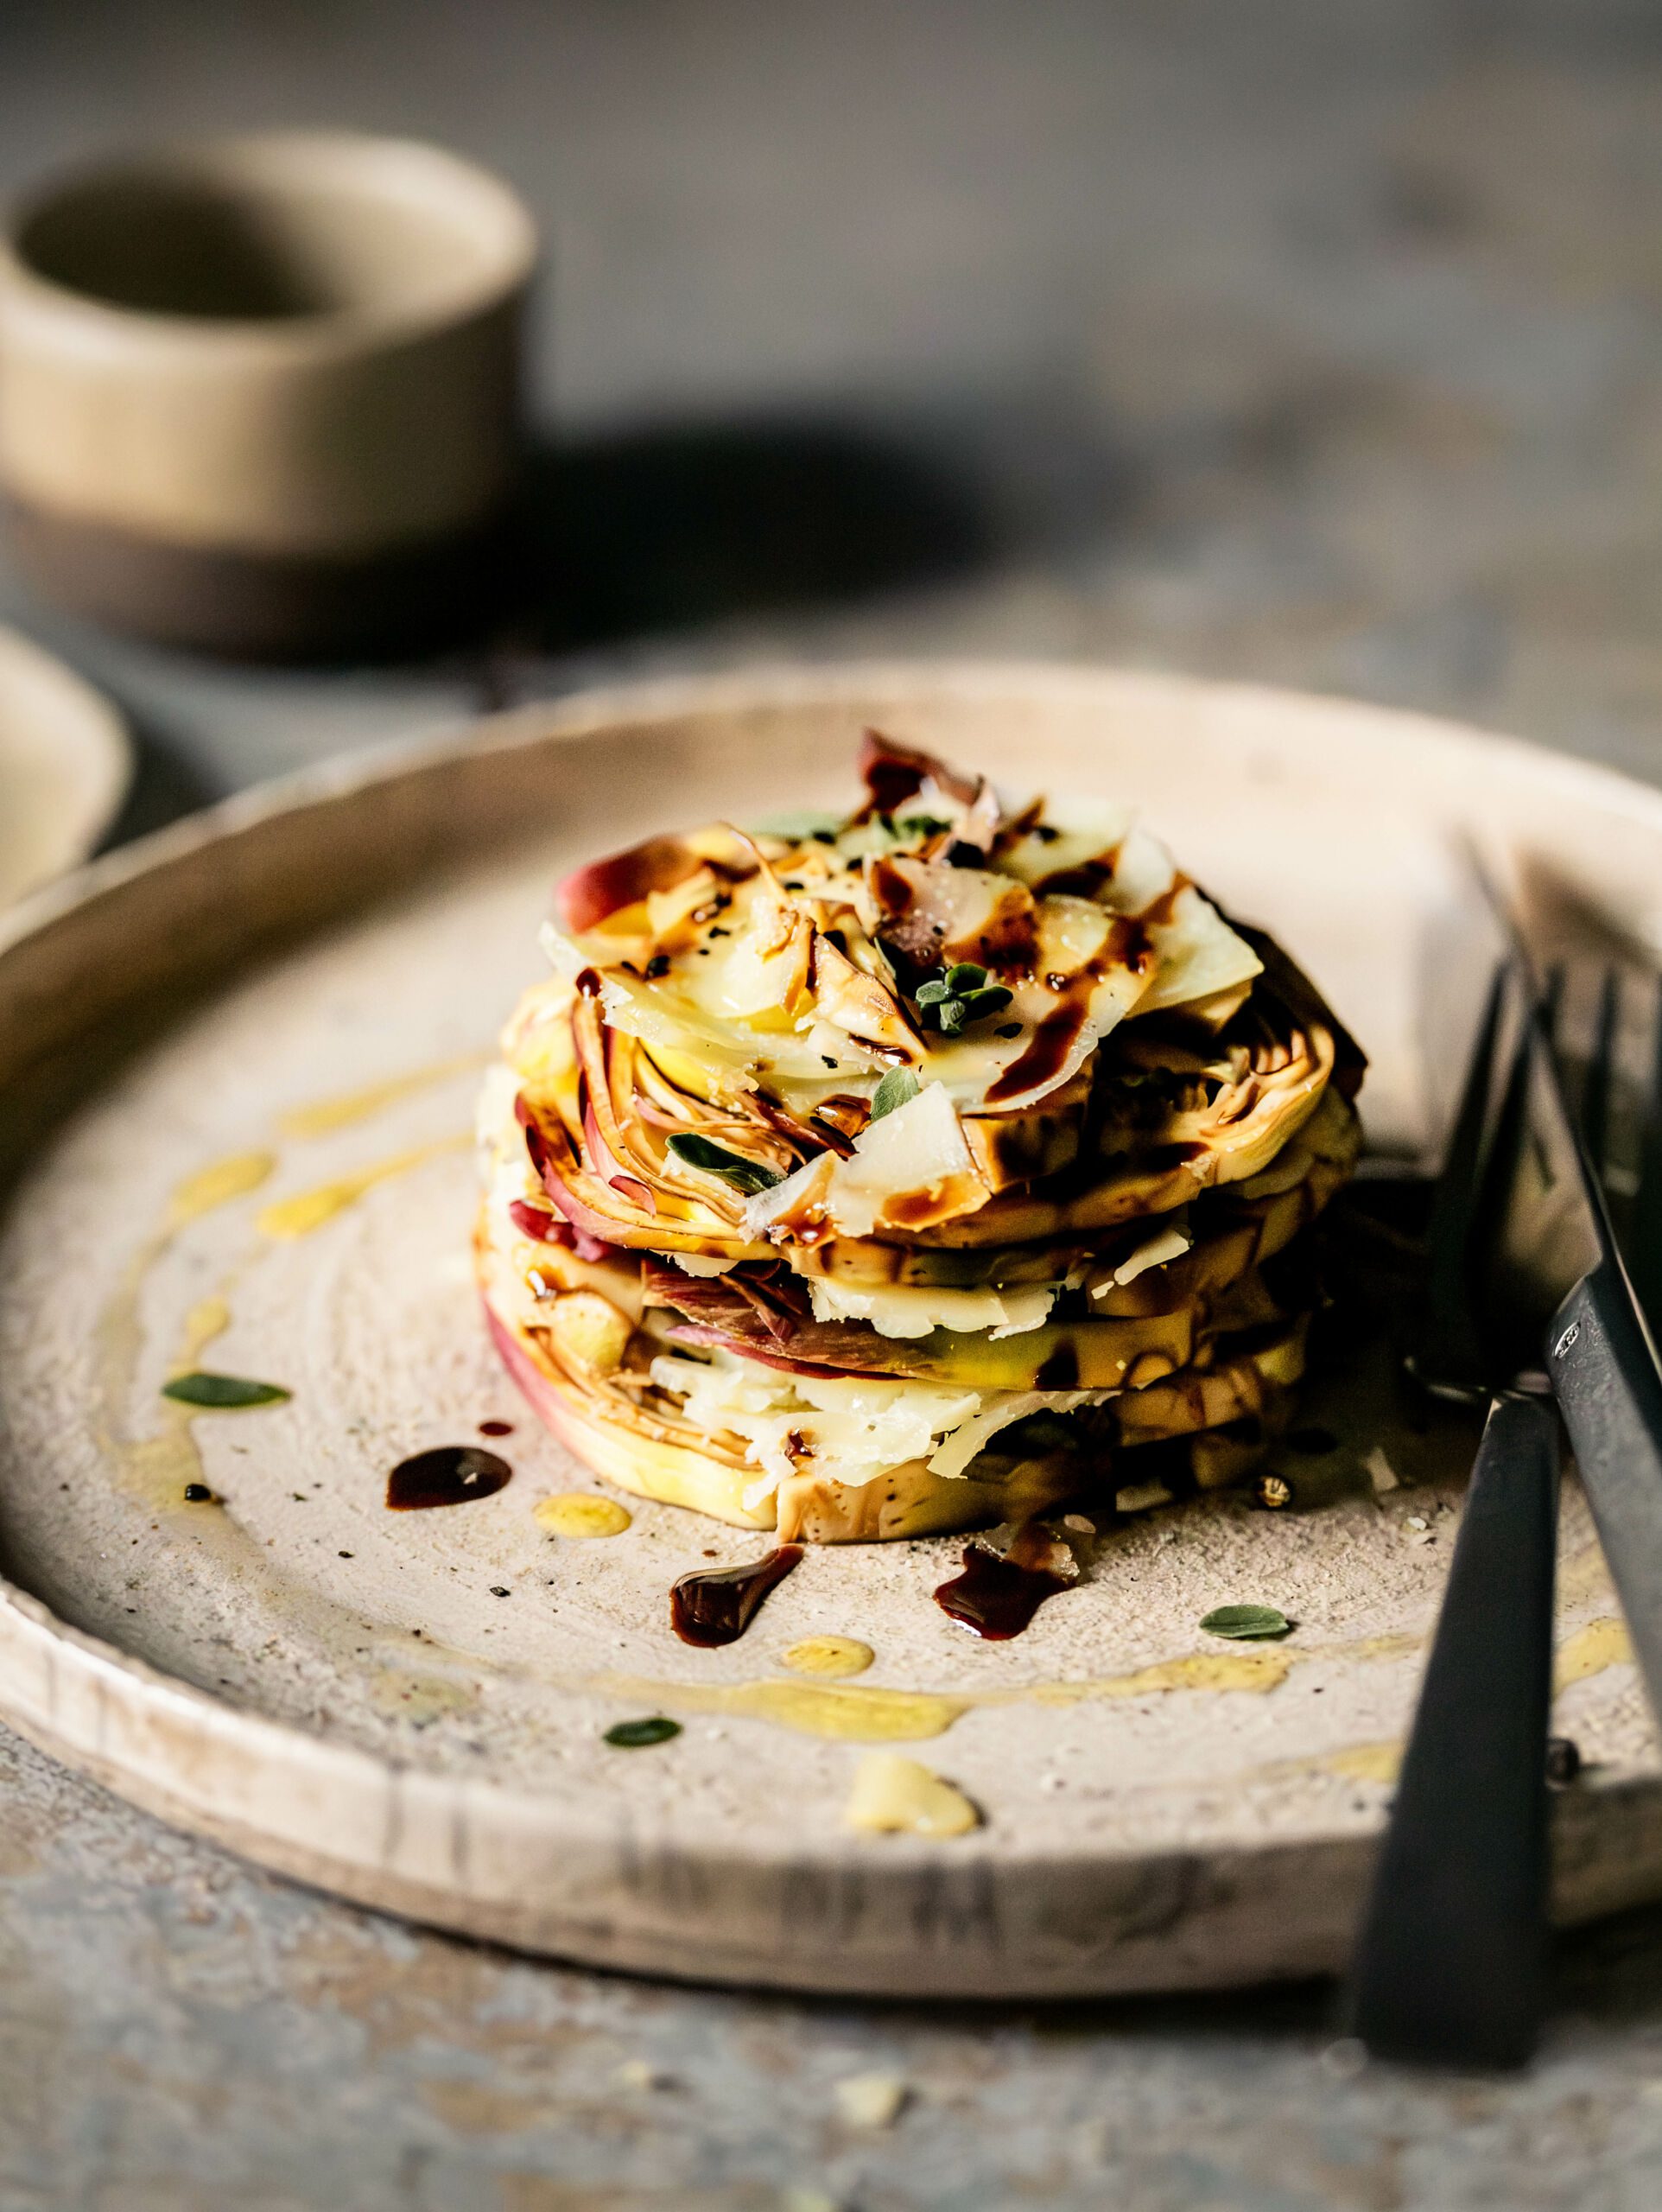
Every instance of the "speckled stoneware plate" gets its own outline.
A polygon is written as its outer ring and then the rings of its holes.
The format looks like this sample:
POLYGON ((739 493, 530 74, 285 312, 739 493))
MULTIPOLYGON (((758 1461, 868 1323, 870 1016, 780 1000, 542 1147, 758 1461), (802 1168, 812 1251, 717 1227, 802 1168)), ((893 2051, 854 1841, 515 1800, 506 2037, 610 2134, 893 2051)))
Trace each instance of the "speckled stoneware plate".
MULTIPOLYGON (((49 891, 0 931, 0 1711, 26 1734, 165 1817, 364 1902, 586 1961, 682 1975, 919 1995, 1098 1993, 1304 1974, 1342 1959, 1383 1817, 1458 1514, 1447 1448, 1394 1431, 1365 1391, 1311 1402, 1340 1445, 1299 1464, 1307 1510, 1267 1514, 1237 1495, 1145 1517, 1101 1541, 1089 1574, 1010 1644, 979 1643, 929 1602, 958 1550, 951 1541, 813 1551, 735 1646, 701 1653, 672 1637, 665 1593, 688 1568, 755 1555, 757 1537, 638 1501, 621 1535, 584 1541, 547 1535, 531 1510, 549 1493, 601 1489, 533 1424, 492 1356, 469 1275, 471 1099, 498 1024, 539 964, 536 932, 559 870, 658 826, 847 798, 862 723, 985 767, 1015 789, 1078 787, 1130 797, 1230 907, 1266 922, 1316 976, 1373 1055, 1364 1108, 1376 1144, 1412 1147, 1427 1122, 1420 971, 1455 880, 1449 833, 1463 824, 1564 906, 1581 900, 1662 943, 1662 795, 1522 746, 1364 707, 1111 671, 951 667, 758 675, 591 696, 489 722, 454 747, 346 767, 237 801, 49 891), (853 1833, 843 1817, 856 1768, 873 1745, 919 1758, 980 1808, 981 1825, 950 1840, 853 1833), (418 1447, 474 1440, 484 1421, 509 1421, 507 1487, 454 1510, 389 1513, 387 1471, 418 1447), (191 1362, 286 1386, 290 1400, 248 1411, 194 1413, 158 1395, 168 1373, 191 1362), (1297 1624, 1284 1643, 1230 1646, 1198 1632, 1201 1615, 1234 1600, 1275 1604, 1297 1624), (783 1656, 813 1634, 861 1639, 876 1658, 857 1679, 812 1681, 783 1656), (674 1740, 628 1751, 603 1740, 617 1721, 660 1713, 683 1724, 674 1740)), ((1662 1892, 1662 1771, 1602 1567, 1573 1487, 1564 1516, 1558 1726, 1579 1742, 1589 1771, 1556 1799, 1558 1910, 1576 1920, 1662 1892)))
POLYGON ((114 707, 69 668, 16 631, 0 626, 0 908, 84 861, 111 825, 131 779, 133 749, 125 724, 114 707))

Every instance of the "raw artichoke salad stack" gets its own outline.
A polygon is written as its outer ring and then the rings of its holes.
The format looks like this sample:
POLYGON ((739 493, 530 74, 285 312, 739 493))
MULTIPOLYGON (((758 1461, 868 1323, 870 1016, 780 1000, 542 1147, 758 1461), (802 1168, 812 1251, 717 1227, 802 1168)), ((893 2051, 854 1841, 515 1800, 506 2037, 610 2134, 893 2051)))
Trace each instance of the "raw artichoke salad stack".
POLYGON ((867 800, 852 817, 656 837, 568 878, 546 939, 555 972, 521 1002, 481 1104, 488 1189, 477 1239, 482 1285, 498 1346, 536 1410, 584 1462, 625 1489, 799 1541, 895 1538, 1021 1519, 1067 1500, 1133 1511, 1248 1472, 1287 1422, 1316 1294, 1305 1230, 1354 1165, 1361 1058, 1308 982, 1266 937, 1229 924, 1130 815, 1107 805, 1005 807, 989 784, 868 734, 862 760, 867 800))

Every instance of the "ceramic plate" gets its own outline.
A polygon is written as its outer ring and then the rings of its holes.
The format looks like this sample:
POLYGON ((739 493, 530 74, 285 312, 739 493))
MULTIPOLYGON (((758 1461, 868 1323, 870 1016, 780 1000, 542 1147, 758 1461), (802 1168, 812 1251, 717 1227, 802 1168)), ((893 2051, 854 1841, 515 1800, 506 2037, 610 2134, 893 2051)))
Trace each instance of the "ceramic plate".
POLYGON ((130 741, 121 717, 104 697, 58 661, 15 631, 0 627, 0 909, 85 860, 107 830, 126 791, 133 768, 130 741))
MULTIPOLYGON (((1106 1992, 1307 1974, 1342 1959, 1381 1824, 1457 1519, 1465 1439, 1399 1429, 1387 1388, 1313 1392, 1307 1416, 1337 1439, 1293 1467, 1302 1510, 1267 1514, 1237 1494, 1145 1516, 1103 1542, 1089 1576, 1010 1644, 979 1643, 930 1603, 958 1556, 954 1541, 813 1551, 735 1646, 700 1653, 671 1635, 666 1592, 688 1568, 755 1555, 755 1536, 633 1500, 627 1529, 599 1541, 547 1535, 531 1509, 549 1494, 602 1489, 532 1423, 491 1354, 469 1274, 471 1101, 498 1024, 539 966, 536 932, 558 871, 658 826, 847 799, 862 725, 946 752, 1009 785, 1129 797, 1230 908, 1266 922, 1312 972, 1373 1056, 1363 1105, 1375 1145, 1412 1150, 1451 1071, 1422 1046, 1423 968, 1455 894, 1451 834, 1469 827, 1544 906, 1603 912, 1651 942, 1662 931, 1662 797, 1529 747, 1361 706, 1105 671, 905 667, 746 677, 587 697, 486 723, 456 745, 257 793, 96 866, 0 936, 0 1710, 28 1735, 163 1816, 372 1905, 595 1963, 699 1977, 918 1994, 1106 1992), (975 1803, 982 1824, 951 1840, 853 1833, 843 1815, 860 1761, 885 1745, 922 1761, 975 1803), (477 1442, 490 1421, 514 1476, 496 1495, 443 1512, 388 1512, 388 1470, 424 1446, 477 1442), (289 1398, 251 1410, 194 1412, 159 1395, 168 1373, 195 1364, 282 1385, 289 1398), (1297 1624, 1284 1643, 1228 1646, 1198 1631, 1214 1605, 1272 1603, 1297 1624), (790 1645, 821 1634, 862 1640, 876 1658, 857 1679, 812 1680, 785 1663, 790 1645), (606 1742, 614 1723, 663 1714, 682 1732, 636 1750, 606 1742)), ((1576 1919, 1662 1892, 1662 1773, 1603 1569, 1573 1485, 1564 1515, 1558 1726, 1581 1745, 1587 1777, 1556 1797, 1558 1910, 1576 1919)))

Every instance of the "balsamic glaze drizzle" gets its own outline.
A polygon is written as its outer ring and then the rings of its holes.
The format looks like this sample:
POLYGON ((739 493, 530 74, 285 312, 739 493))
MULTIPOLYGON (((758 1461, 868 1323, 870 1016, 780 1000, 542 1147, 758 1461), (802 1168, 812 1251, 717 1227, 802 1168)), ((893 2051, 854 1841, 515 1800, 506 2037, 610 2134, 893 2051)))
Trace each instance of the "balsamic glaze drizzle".
POLYGON ((682 1642, 701 1648, 716 1648, 733 1643, 741 1637, 768 1592, 795 1568, 803 1555, 801 1544, 788 1544, 773 1549, 757 1560, 726 1568, 701 1571, 684 1575, 674 1584, 670 1595, 672 1627, 682 1642))
POLYGON ((985 1640, 1006 1641, 1024 1631, 1044 1600, 1071 1586, 1063 1577, 1046 1570, 1023 1566, 1008 1557, 1001 1557, 980 1546, 970 1544, 961 1553, 963 1573, 936 1587, 934 1600, 949 1617, 985 1640))
POLYGON ((400 1462, 389 1474, 385 1502, 390 1510, 411 1510, 456 1505, 489 1496, 502 1489, 511 1478, 512 1466, 498 1454, 474 1446, 443 1446, 426 1450, 400 1462))

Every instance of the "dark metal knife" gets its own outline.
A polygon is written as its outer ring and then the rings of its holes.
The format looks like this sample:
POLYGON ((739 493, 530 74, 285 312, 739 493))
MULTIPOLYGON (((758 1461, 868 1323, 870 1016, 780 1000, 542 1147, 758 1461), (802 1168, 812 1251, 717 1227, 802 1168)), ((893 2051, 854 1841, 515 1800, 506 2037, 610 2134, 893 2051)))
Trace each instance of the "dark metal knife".
POLYGON ((1532 1051, 1520 1023, 1527 993, 1522 971, 1512 962, 1495 969, 1432 1201, 1425 1293, 1415 1307, 1407 1371, 1436 1397, 1488 1412, 1392 1811, 1350 1967, 1345 2023, 1373 2054, 1421 2063, 1503 2069, 1525 2063, 1537 2042, 1546 1979, 1549 1880, 1545 1756, 1551 1688, 1559 1434, 1537 1349, 1551 1299, 1537 1287, 1532 1316, 1493 1294, 1495 1248, 1515 1196, 1519 1154, 1530 1142, 1526 1118, 1532 1051))

